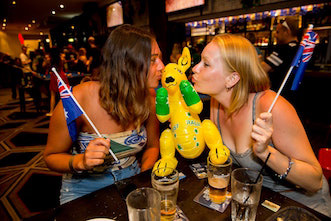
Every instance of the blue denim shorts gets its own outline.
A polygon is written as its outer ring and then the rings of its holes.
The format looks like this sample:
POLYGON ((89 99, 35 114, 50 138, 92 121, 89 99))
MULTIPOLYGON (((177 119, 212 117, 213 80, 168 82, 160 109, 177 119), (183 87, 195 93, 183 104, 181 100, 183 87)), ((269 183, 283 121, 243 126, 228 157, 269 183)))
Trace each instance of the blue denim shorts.
POLYGON ((60 193, 60 204, 63 204, 80 197, 100 189, 113 184, 117 181, 133 176, 140 173, 140 169, 136 160, 132 165, 123 169, 113 171, 109 170, 104 173, 100 174, 77 175, 68 174, 64 174, 62 180, 62 185, 60 193))

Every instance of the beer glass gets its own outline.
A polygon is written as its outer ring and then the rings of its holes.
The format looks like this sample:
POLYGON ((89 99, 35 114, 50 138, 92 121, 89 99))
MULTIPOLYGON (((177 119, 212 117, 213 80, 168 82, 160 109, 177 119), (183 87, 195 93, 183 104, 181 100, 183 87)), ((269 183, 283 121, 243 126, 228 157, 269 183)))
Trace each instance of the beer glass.
POLYGON ((227 161, 223 164, 216 165, 211 162, 209 157, 208 156, 207 163, 207 173, 209 188, 209 197, 211 201, 217 204, 219 204, 223 203, 226 199, 227 188, 229 184, 232 165, 232 160, 230 156, 227 161))
POLYGON ((263 178, 262 175, 259 176, 259 172, 248 168, 238 168, 233 171, 231 177, 231 188, 232 192, 231 213, 232 221, 242 220, 245 221, 254 221, 255 219, 261 191, 263 178), (258 181, 255 183, 256 179, 258 181), (258 176, 260 177, 257 179, 258 176))
POLYGON ((129 221, 159 221, 160 219, 160 206, 161 198, 159 192, 152 188, 146 188, 139 188, 135 190, 128 194, 126 201, 128 211, 129 221))
POLYGON ((152 179, 152 184, 153 188, 154 188, 160 192, 161 198, 161 220, 174 220, 176 212, 176 205, 179 186, 179 178, 178 171, 174 169, 170 169, 174 171, 170 174, 165 176, 158 176, 159 171, 163 171, 166 169, 164 168, 160 168, 153 171, 151 181, 152 179))

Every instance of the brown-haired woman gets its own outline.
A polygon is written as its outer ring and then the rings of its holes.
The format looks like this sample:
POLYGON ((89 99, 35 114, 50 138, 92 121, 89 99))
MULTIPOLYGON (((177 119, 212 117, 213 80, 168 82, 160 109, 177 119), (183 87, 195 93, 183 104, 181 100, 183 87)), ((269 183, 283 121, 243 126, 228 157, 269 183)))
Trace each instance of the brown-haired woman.
POLYGON ((74 88, 73 93, 80 104, 102 135, 107 139, 99 138, 84 116, 77 117, 76 122, 78 130, 77 145, 73 145, 67 127, 62 102, 57 105, 51 119, 47 144, 44 155, 48 167, 56 171, 64 173, 60 199, 61 204, 79 197, 109 185, 117 181, 134 175, 140 172, 151 168, 157 159, 159 152, 159 126, 156 118, 154 100, 151 88, 157 87, 161 76, 161 72, 164 66, 161 60, 161 53, 156 41, 149 33, 130 25, 123 25, 112 31, 103 48, 103 59, 100 71, 99 81, 91 81, 80 84, 74 88), (117 149, 120 162, 113 162, 104 167, 101 174, 98 170, 105 160, 106 155, 109 154, 110 140, 126 146, 119 145, 117 149), (140 169, 135 155, 144 148, 140 169), (124 153, 125 158, 120 157, 124 153))
POLYGON ((259 171, 269 154, 271 155, 267 163, 268 168, 263 175, 263 185, 329 216, 331 204, 327 180, 323 177, 321 167, 315 156, 302 124, 293 106, 283 97, 279 97, 271 113, 267 112, 277 93, 269 90, 269 80, 267 75, 261 67, 255 48, 248 40, 240 36, 226 34, 216 36, 205 48, 202 53, 202 60, 193 69, 194 74, 192 80, 197 91, 211 96, 210 118, 217 125, 222 135, 224 144, 229 148, 233 162, 241 167, 252 168, 259 171))

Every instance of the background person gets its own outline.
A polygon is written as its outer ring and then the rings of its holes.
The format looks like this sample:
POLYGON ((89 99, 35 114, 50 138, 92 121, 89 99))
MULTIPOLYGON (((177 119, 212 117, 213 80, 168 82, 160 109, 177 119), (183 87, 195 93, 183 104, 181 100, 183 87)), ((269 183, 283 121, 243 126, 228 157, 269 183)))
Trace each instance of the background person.
POLYGON ((101 61, 100 62, 101 54, 99 47, 95 44, 95 38, 92 36, 91 35, 88 39, 88 43, 89 45, 87 49, 87 54, 88 60, 87 65, 89 65, 89 73, 90 71, 92 75, 97 75, 99 72, 99 68, 101 61))
POLYGON ((164 67, 161 59, 161 53, 155 39, 148 33, 143 30, 130 25, 123 25, 113 30, 104 46, 99 81, 90 81, 82 83, 74 88, 73 93, 77 100, 103 136, 108 139, 99 138, 84 116, 77 117, 76 122, 78 131, 77 146, 74 146, 68 132, 62 102, 57 105, 51 119, 47 143, 44 155, 45 161, 50 169, 64 173, 60 199, 61 204, 112 184, 116 181, 130 177, 140 172, 152 168, 159 156, 159 125, 155 112, 155 99, 150 94, 150 87, 157 87, 164 67), (92 171, 104 163, 104 159, 109 152, 110 144, 110 139, 131 148, 132 155, 121 159, 119 163, 112 162, 104 171, 96 174, 92 171), (145 147, 140 166, 135 155, 145 147))
POLYGON ((225 145, 229 148, 233 162, 239 166, 260 170, 269 153, 271 154, 267 164, 267 169, 263 175, 263 185, 324 214, 330 216, 331 203, 328 184, 322 173, 322 169, 314 154, 302 124, 292 105, 280 95, 271 113, 267 112, 276 94, 269 89, 269 80, 267 75, 263 70, 258 59, 254 46, 246 39, 240 36, 226 34, 217 36, 203 49, 201 62, 193 68, 194 74, 192 78, 196 91, 211 96, 210 113, 211 120, 218 126, 225 145))
POLYGON ((59 93, 57 79, 56 75, 50 70, 53 66, 54 67, 56 68, 59 74, 65 83, 69 85, 69 81, 63 69, 64 64, 62 59, 61 58, 61 54, 59 49, 57 48, 52 48, 50 52, 50 65, 48 65, 49 71, 48 69, 48 73, 50 73, 50 82, 49 86, 50 94, 50 112, 45 115, 48 116, 52 116, 56 102, 58 93, 59 93))
POLYGON ((30 73, 32 72, 31 67, 30 65, 32 61, 29 57, 27 53, 27 48, 24 44, 22 47, 22 51, 19 56, 20 60, 21 60, 21 64, 23 68, 23 72, 26 73, 30 73))
MULTIPOLYGON (((271 84, 271 89, 277 92, 288 71, 299 46, 298 39, 298 35, 299 29, 298 24, 298 20, 294 17, 289 16, 282 20, 280 22, 277 26, 275 36, 277 43, 272 52, 266 59, 262 64, 263 69, 268 73, 270 78, 271 84)), ((289 100, 292 104, 296 106, 295 92, 291 91, 291 87, 295 75, 292 73, 287 81, 284 88, 283 87, 282 96, 289 100)))

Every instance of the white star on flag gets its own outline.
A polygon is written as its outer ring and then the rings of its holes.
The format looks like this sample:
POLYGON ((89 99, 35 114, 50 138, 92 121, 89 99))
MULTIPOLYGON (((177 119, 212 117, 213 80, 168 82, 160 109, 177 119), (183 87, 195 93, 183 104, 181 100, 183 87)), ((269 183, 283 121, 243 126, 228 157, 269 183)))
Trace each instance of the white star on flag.
POLYGON ((65 118, 68 119, 68 113, 64 107, 65 118))

